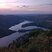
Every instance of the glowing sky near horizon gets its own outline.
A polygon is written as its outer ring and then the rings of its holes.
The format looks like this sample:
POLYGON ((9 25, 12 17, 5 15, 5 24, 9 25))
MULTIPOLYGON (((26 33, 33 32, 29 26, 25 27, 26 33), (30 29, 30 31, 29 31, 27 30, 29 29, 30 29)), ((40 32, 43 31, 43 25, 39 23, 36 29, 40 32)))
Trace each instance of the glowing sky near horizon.
POLYGON ((52 0, 0 0, 0 13, 9 12, 9 13, 12 12, 25 11, 43 11, 52 12, 52 0))

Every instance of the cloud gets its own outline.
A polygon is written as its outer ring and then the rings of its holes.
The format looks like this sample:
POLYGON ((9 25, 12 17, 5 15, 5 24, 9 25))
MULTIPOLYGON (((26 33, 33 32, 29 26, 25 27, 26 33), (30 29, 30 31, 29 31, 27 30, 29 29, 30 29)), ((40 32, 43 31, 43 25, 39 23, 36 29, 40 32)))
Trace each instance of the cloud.
POLYGON ((45 5, 51 6, 52 4, 40 4, 40 6, 44 6, 42 5, 47 6, 45 5))
POLYGON ((3 3, 3 4, 0 4, 0 13, 5 13, 6 12, 6 13, 10 13, 11 12, 11 13, 16 13, 21 11, 31 11, 32 12, 32 11, 38 11, 41 12, 41 11, 47 12, 47 11, 50 12, 51 11, 52 12, 52 4, 50 0, 31 0, 31 1, 30 0, 22 0, 22 1, 21 0, 11 0, 11 1, 10 0, 8 1, 9 2, 9 1, 12 2, 13 1, 14 3, 3 3), (16 1, 18 1, 17 3, 16 1), (32 1, 32 2, 31 2, 32 1), (16 2, 16 3, 15 2, 16 2))
POLYGON ((52 5, 52 4, 46 4, 48 5, 52 5))

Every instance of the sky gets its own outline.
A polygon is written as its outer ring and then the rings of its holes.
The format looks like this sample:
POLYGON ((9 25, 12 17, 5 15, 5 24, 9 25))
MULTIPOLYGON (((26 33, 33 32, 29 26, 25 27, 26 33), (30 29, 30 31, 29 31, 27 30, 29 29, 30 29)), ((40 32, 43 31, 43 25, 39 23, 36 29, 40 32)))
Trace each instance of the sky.
POLYGON ((0 0, 0 14, 17 14, 20 13, 18 14, 23 13, 52 13, 52 0, 0 0))

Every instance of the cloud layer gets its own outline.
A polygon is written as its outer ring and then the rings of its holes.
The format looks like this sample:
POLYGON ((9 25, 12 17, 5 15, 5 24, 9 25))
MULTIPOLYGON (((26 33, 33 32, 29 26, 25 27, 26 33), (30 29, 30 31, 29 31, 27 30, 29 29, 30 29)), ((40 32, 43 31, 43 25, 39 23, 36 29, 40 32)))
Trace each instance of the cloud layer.
POLYGON ((28 11, 36 12, 34 11, 41 12, 52 12, 52 0, 1 0, 0 3, 0 12, 1 14, 4 13, 2 14, 7 13, 17 13, 21 11, 21 12, 24 11, 22 12, 27 11, 30 12, 28 11))

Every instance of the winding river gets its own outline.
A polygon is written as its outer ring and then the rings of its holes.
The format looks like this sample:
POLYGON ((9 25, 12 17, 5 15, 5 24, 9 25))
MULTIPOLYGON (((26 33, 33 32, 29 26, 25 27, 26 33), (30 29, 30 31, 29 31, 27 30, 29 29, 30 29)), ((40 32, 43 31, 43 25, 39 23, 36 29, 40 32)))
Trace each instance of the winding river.
POLYGON ((0 47, 6 47, 14 40, 15 40, 21 36, 29 32, 25 32, 21 33, 17 31, 21 29, 28 30, 33 29, 40 28, 44 30, 49 30, 41 27, 35 26, 30 26, 23 28, 22 27, 23 24, 30 23, 34 23, 30 21, 24 21, 20 23, 9 28, 9 30, 16 31, 16 32, 11 34, 11 35, 3 37, 4 38, 0 38, 0 47))

